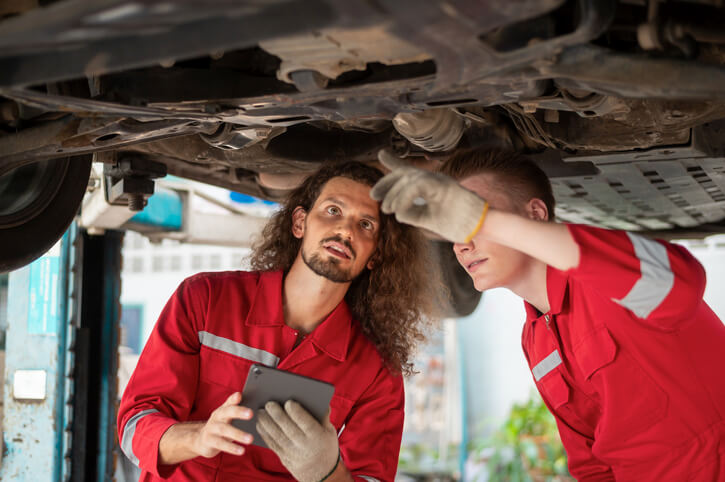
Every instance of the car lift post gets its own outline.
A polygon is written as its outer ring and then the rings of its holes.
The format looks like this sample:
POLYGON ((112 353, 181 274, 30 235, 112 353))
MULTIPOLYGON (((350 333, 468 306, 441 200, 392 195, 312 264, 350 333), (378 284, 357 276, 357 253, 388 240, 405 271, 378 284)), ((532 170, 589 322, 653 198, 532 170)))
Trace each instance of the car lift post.
POLYGON ((72 246, 75 232, 72 228, 50 251, 30 265, 10 273, 8 289, 8 328, 6 334, 6 357, 3 424, 3 457, 0 469, 0 479, 27 481, 62 480, 67 469, 63 455, 70 441, 65 430, 67 411, 65 405, 68 381, 68 368, 72 361, 66 329, 75 310, 74 298, 68 290, 72 283, 72 246))
POLYGON ((90 236, 74 224, 53 249, 30 265, 11 273, 9 283, 3 425, 3 455, 0 464, 0 479, 22 482, 67 481, 106 481, 112 479, 114 466, 117 348, 118 344, 121 232, 107 231, 103 236, 90 236))

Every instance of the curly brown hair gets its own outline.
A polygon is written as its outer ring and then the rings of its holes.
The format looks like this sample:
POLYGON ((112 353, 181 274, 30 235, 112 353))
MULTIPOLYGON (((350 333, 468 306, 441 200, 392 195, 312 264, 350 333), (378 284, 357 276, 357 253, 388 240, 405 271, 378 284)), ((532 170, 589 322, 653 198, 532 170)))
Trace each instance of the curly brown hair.
MULTIPOLYGON (((345 299, 353 315, 360 323, 364 334, 372 341, 390 369, 408 375, 414 373, 412 359, 416 345, 425 340, 427 327, 441 305, 446 292, 443 287, 430 251, 429 244, 417 229, 397 222, 392 215, 381 214, 378 244, 373 256, 374 270, 365 269, 351 284, 345 299)), ((293 191, 264 228, 259 242, 255 243, 250 259, 252 268, 256 270, 282 270, 287 273, 296 258, 302 242, 292 234, 293 211, 299 205, 309 212, 326 183, 332 178, 343 177, 372 187, 383 175, 378 169, 356 162, 341 163, 325 165, 293 191)))

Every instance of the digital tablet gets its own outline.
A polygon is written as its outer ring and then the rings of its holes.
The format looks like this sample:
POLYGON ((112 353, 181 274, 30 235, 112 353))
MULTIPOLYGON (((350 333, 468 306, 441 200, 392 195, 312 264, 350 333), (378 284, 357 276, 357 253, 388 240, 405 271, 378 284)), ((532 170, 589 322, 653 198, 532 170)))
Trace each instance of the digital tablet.
POLYGON ((256 414, 259 409, 263 409, 265 404, 269 401, 274 401, 283 406, 286 401, 291 399, 299 403, 321 423, 328 411, 331 398, 334 392, 334 385, 300 375, 258 364, 254 364, 250 368, 243 391, 241 405, 251 409, 255 416, 250 420, 233 419, 232 425, 252 435, 253 439, 252 444, 262 447, 268 447, 256 430, 256 414))

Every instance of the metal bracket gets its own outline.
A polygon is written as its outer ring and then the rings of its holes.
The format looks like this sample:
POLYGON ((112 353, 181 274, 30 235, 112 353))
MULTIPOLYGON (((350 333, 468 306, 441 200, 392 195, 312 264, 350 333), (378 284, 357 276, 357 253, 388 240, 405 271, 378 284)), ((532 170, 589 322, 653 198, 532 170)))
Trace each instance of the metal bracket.
POLYGON ((141 211, 146 206, 147 200, 154 192, 154 179, 166 176, 166 165, 161 163, 149 160, 139 156, 121 158, 115 165, 104 165, 104 176, 106 180, 105 189, 105 197, 109 204, 116 205, 127 205, 131 211, 141 211))

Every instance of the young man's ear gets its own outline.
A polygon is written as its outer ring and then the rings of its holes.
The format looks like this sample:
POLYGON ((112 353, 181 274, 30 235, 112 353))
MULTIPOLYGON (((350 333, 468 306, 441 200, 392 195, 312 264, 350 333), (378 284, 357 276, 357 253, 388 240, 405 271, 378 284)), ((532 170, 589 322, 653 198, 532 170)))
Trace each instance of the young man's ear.
POLYGON ((532 198, 528 203, 526 208, 528 216, 531 219, 541 221, 547 221, 549 218, 549 214, 548 209, 546 205, 543 200, 536 198, 532 198))
POLYGON ((305 227, 306 212, 305 209, 301 206, 297 206, 294 210, 292 214, 292 235, 301 240, 304 235, 305 227))

